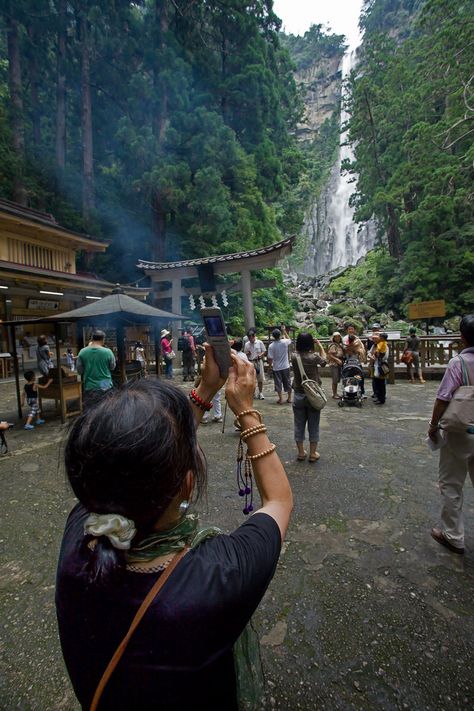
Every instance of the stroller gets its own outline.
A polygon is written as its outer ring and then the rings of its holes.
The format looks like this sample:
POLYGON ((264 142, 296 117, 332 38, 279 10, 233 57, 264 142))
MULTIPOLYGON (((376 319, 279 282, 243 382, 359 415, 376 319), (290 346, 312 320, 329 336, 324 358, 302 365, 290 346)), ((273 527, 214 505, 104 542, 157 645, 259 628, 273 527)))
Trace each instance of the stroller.
POLYGON ((345 404, 349 405, 353 405, 360 408, 362 405, 363 399, 361 386, 363 374, 362 368, 358 356, 349 356, 344 363, 342 367, 342 397, 338 403, 339 407, 344 407, 345 404))

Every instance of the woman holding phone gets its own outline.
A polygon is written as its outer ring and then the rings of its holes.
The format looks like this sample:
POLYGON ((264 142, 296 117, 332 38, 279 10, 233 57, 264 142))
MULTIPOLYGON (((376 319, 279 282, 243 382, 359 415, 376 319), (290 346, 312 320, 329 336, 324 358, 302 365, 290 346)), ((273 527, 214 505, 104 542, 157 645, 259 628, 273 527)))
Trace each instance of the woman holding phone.
POLYGON ((274 573, 292 509, 292 493, 282 464, 252 403, 255 384, 255 367, 233 355, 225 392, 228 403, 244 430, 250 430, 246 442, 263 506, 230 535, 215 535, 198 544, 196 516, 186 512, 189 500, 198 500, 205 489, 206 464, 196 438, 196 430, 215 393, 224 385, 211 347, 207 345, 201 381, 190 397, 167 381, 142 379, 107 393, 97 406, 83 413, 73 425, 66 448, 65 461, 69 481, 79 501, 67 520, 58 567, 56 602, 62 650, 76 694, 83 708, 89 708, 100 680, 140 605, 159 578, 172 572, 133 633, 117 668, 108 680, 100 698, 100 710, 120 708, 182 710, 202 709, 238 709, 238 688, 232 649, 262 598, 274 573))

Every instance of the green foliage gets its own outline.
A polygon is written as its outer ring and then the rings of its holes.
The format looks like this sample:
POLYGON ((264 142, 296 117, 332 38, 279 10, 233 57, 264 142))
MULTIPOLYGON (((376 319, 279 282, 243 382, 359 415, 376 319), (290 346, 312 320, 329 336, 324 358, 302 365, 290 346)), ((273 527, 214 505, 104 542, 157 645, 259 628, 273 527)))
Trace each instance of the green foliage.
POLYGON ((281 34, 282 43, 289 51, 295 65, 297 71, 302 70, 319 63, 322 59, 334 56, 339 53, 344 45, 345 35, 338 35, 326 32, 321 24, 314 24, 301 36, 289 35, 281 34))
MULTIPOLYGON (((357 76, 351 77, 350 136, 355 146, 355 162, 351 168, 358 176, 358 186, 354 201, 357 219, 364 220, 374 214, 381 232, 388 236, 388 251, 395 259, 378 250, 351 275, 366 300, 378 308, 394 308, 404 316, 406 304, 412 301, 442 298, 446 300, 448 314, 460 313, 472 307, 473 295, 472 287, 474 240, 474 202, 472 198, 473 165, 472 122, 474 118, 472 84, 473 63, 472 46, 474 2, 461 0, 428 0, 422 3, 403 0, 373 0, 366 3, 363 22, 366 32, 362 59, 357 76), (407 37, 403 42, 392 40, 401 24, 407 37), (407 12, 412 20, 406 22, 407 12)), ((341 277, 347 285, 349 274, 341 277)))

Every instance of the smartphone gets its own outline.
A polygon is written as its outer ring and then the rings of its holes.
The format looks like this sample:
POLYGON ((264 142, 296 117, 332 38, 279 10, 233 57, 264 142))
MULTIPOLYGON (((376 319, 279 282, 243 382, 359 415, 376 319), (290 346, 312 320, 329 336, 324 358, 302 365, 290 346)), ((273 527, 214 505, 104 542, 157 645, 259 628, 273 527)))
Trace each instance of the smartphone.
POLYGON ((220 373, 223 378, 227 378, 229 369, 232 365, 231 353, 231 349, 227 334, 226 328, 222 313, 220 308, 206 307, 200 311, 203 321, 206 334, 206 340, 213 348, 215 358, 219 368, 220 373))

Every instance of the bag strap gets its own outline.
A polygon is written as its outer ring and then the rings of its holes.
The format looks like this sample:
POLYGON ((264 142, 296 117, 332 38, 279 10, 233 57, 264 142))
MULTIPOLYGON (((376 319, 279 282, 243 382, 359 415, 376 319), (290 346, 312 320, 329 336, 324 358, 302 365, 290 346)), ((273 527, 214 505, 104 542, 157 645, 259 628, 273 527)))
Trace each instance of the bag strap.
POLYGON ((295 358, 297 362, 300 373, 301 381, 302 385, 304 381, 309 380, 309 379, 304 369, 301 358, 299 354, 295 352, 295 358))
POLYGON ((469 373, 467 369, 466 363, 464 359, 463 359, 461 355, 458 355, 459 359, 461 363, 461 367, 463 378, 463 384, 468 386, 471 385, 469 373))
POLYGON ((116 650, 102 676, 95 691, 90 707, 90 711, 96 711, 101 697, 106 686, 113 672, 124 653, 130 639, 149 607, 156 597, 178 564, 190 548, 185 547, 181 552, 177 554, 152 587, 143 601, 133 619, 128 631, 116 650))

